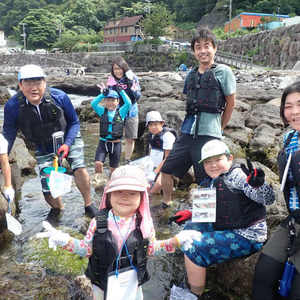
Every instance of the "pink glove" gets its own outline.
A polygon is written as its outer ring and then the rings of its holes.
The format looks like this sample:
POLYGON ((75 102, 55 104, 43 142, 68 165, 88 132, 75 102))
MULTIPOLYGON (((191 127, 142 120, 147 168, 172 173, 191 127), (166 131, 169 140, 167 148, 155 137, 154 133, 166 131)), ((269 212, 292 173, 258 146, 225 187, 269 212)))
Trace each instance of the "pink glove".
POLYGON ((58 149, 57 153, 59 157, 60 155, 60 153, 63 152, 62 158, 66 158, 68 156, 69 150, 69 146, 65 144, 64 144, 58 149))

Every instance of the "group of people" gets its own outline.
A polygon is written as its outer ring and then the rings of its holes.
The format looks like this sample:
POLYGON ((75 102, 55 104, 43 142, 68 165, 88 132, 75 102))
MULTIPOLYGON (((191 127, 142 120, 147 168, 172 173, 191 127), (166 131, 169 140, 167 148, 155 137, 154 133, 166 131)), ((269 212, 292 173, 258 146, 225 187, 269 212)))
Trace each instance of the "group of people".
MULTIPOLYGON (((74 173, 75 181, 84 198, 86 211, 92 218, 86 235, 83 240, 78 240, 44 222, 45 231, 38 236, 49 238, 49 247, 59 247, 90 259, 85 275, 92 282, 94 299, 122 299, 143 300, 141 285, 149 280, 147 268, 147 256, 173 252, 178 248, 183 252, 187 276, 186 285, 195 299, 204 293, 207 267, 262 250, 255 269, 253 284, 253 300, 267 300, 276 299, 278 293, 293 300, 300 299, 299 235, 300 231, 299 146, 300 116, 300 82, 295 83, 285 89, 282 95, 280 113, 284 124, 293 128, 284 137, 283 148, 278 157, 278 162, 288 215, 267 241, 266 206, 276 201, 272 186, 266 182, 263 170, 254 167, 249 159, 246 164, 236 164, 228 147, 222 140, 223 132, 231 117, 235 105, 236 83, 234 75, 229 67, 214 62, 217 46, 216 37, 208 28, 199 28, 191 41, 191 49, 199 65, 190 71, 186 77, 183 92, 186 96, 186 113, 179 137, 168 127, 158 111, 147 112, 146 125, 149 131, 148 143, 150 148, 150 156, 154 163, 156 177, 151 187, 142 170, 133 165, 127 164, 119 167, 121 152, 121 139, 125 130, 125 159, 129 162, 137 135, 138 119, 138 101, 141 95, 141 90, 136 76, 122 57, 117 57, 112 66, 111 75, 106 83, 100 83, 101 93, 90 103, 100 119, 100 135, 95 157, 95 172, 101 173, 108 154, 111 174, 103 193, 99 210, 91 203, 89 179, 83 158, 83 143, 80 136, 79 120, 67 95, 62 91, 46 87, 45 75, 41 67, 29 65, 21 68, 18 78, 20 91, 5 104, 3 134, 8 143, 6 151, 2 151, 6 160, 19 128, 27 141, 35 144, 43 191, 46 200, 53 209, 63 209, 62 199, 52 199, 42 169, 52 164, 53 154, 52 134, 57 131, 64 131, 64 140, 56 153, 67 159, 74 173), (171 206, 174 177, 182 178, 192 165, 194 169, 195 181, 200 186, 192 191, 193 207, 189 210, 179 211, 170 219, 178 224, 187 223, 179 233, 167 240, 156 240, 149 204, 149 193, 163 192, 162 210, 171 206)), ((4 190, 11 191, 11 182, 7 179, 4 190)), ((5 165, 1 160, 2 172, 5 165)))

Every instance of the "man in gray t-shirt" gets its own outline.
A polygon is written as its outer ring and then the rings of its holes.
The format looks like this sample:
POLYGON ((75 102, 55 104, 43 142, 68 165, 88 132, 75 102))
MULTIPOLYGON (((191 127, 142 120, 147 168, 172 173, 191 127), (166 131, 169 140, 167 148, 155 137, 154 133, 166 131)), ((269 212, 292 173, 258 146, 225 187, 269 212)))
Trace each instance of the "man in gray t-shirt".
POLYGON ((196 181, 199 185, 203 177, 199 163, 201 159, 201 148, 209 140, 222 137, 222 132, 230 120, 235 104, 236 82, 234 75, 229 67, 222 65, 215 65, 214 59, 217 48, 215 35, 207 28, 200 28, 192 40, 191 45, 192 51, 200 66, 190 71, 186 78, 183 92, 186 96, 187 112, 181 128, 181 134, 174 144, 173 148, 166 160, 164 165, 161 171, 162 175, 163 199, 162 207, 166 208, 171 204, 173 187, 173 176, 182 178, 191 166, 193 165, 196 181))

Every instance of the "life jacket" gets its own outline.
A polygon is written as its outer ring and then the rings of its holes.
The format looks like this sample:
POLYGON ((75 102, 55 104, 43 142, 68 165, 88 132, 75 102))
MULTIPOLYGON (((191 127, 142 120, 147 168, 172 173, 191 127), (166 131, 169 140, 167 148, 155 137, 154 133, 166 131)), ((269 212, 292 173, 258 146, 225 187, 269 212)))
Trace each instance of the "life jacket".
MULTIPOLYGON (((277 157, 277 161, 279 170, 279 177, 281 183, 283 176, 285 168, 287 161, 287 156, 285 150, 285 149, 290 143, 292 138, 296 131, 293 131, 288 135, 283 147, 279 152, 277 157)), ((297 194, 300 200, 300 187, 292 181, 287 179, 284 188, 283 192, 285 201, 286 202, 286 206, 290 214, 291 213, 290 206, 289 208, 290 189, 295 186, 296 188, 297 194)), ((296 178, 300 176, 300 169, 296 168, 291 169, 290 167, 292 174, 293 178, 296 178), (299 170, 298 175, 296 172, 295 174, 296 170, 299 170)), ((293 152, 292 156, 292 158, 294 154, 293 152)))
POLYGON ((197 67, 191 70, 188 76, 187 87, 187 93, 186 110, 188 115, 194 115, 200 112, 215 113, 220 113, 224 111, 226 102, 225 96, 221 87, 220 83, 216 77, 214 70, 217 65, 213 64, 211 68, 202 74, 199 73, 197 67))
MULTIPOLYGON (((130 99, 132 104, 132 105, 136 103, 136 98, 132 90, 131 91, 132 84, 133 86, 133 81, 129 79, 125 76, 120 79, 118 79, 114 76, 113 76, 116 81, 124 90, 130 99)), ((124 103, 122 96, 119 94, 120 95, 119 100, 120 98, 120 102, 119 106, 121 107, 124 103)), ((111 86, 112 89, 118 92, 116 86, 111 86)))
POLYGON ((102 138, 106 138, 108 134, 112 134, 112 140, 116 140, 122 138, 123 134, 124 122, 121 117, 119 111, 119 107, 116 111, 113 119, 110 123, 108 117, 108 111, 106 107, 104 111, 104 112, 100 119, 100 135, 102 138), (109 131, 109 125, 112 124, 112 132, 109 131))
MULTIPOLYGON (((108 228, 108 209, 105 209, 98 212, 96 216, 97 227, 94 234, 93 241, 93 254, 90 256, 88 266, 86 272, 86 276, 90 279, 92 283, 100 287, 105 292, 107 288, 107 281, 108 273, 116 270, 116 259, 119 253, 116 242, 112 235, 112 233, 108 228)), ((149 241, 148 239, 143 239, 142 233, 140 229, 141 220, 142 216, 138 213, 136 220, 136 228, 131 232, 126 241, 128 251, 131 256, 133 264, 137 270, 138 285, 141 285, 150 279, 147 269, 147 253, 149 241)), ((126 253, 125 247, 123 247, 119 263, 119 269, 130 267, 130 262, 126 253)))
POLYGON ((53 144, 52 135, 54 132, 61 131, 66 132, 67 122, 65 118, 64 111, 60 106, 56 105, 54 100, 51 95, 49 89, 46 89, 43 101, 39 105, 40 115, 36 107, 29 102, 27 102, 25 97, 22 91, 18 92, 17 97, 19 104, 19 110, 17 122, 19 128, 27 140, 35 145, 40 145, 43 147, 47 148, 53 144))
POLYGON ((163 130, 159 133, 153 136, 151 133, 149 133, 147 139, 148 145, 151 145, 151 148, 154 149, 158 150, 163 151, 163 135, 167 132, 171 132, 175 137, 175 138, 177 137, 177 133, 175 129, 167 127, 163 127, 163 130))
MULTIPOLYGON (((216 189, 216 222, 212 224, 215 230, 219 230, 234 229, 245 228, 255 223, 260 220, 265 219, 266 215, 266 211, 265 206, 254 201, 249 198, 244 194, 242 190, 228 188, 225 183, 224 178, 227 174, 222 174, 215 180, 213 185, 216 189)), ((232 167, 229 171, 230 173, 234 169, 240 167, 237 165, 232 167)), ((206 187, 210 187, 209 182, 207 182, 206 187)))

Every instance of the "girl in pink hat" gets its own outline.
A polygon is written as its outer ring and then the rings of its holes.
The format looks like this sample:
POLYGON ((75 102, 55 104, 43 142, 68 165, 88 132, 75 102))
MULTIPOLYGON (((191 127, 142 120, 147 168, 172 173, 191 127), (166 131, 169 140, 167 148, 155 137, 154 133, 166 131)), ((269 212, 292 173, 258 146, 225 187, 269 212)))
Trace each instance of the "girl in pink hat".
POLYGON ((65 249, 81 256, 89 257, 88 267, 85 274, 92 281, 94 300, 102 299, 111 300, 143 300, 141 285, 150 279, 147 269, 147 256, 167 252, 173 253, 176 248, 189 249, 194 240, 200 240, 202 234, 193 230, 178 233, 175 237, 161 241, 156 240, 152 218, 150 213, 147 189, 148 185, 144 172, 136 166, 127 165, 118 168, 114 171, 104 191, 98 214, 91 221, 86 235, 83 240, 78 240, 63 232, 56 230, 47 221, 43 224, 47 231, 38 235, 40 237, 49 237, 49 247, 61 246, 65 249))

